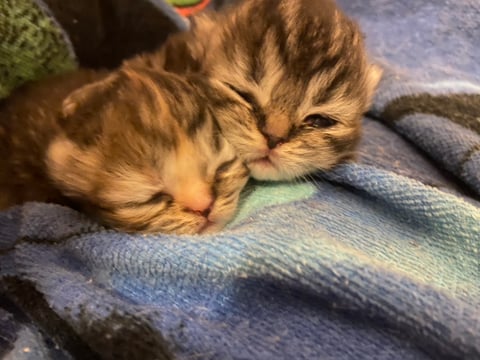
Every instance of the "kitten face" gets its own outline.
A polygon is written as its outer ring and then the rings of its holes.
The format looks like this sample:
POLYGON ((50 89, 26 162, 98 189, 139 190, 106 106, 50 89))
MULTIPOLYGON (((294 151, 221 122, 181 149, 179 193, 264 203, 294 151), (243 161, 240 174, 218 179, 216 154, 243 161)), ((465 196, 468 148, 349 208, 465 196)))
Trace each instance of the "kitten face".
POLYGON ((223 133, 249 168, 253 177, 267 180, 292 179, 320 169, 326 170, 341 162, 351 159, 360 136, 362 114, 368 109, 376 86, 381 76, 381 70, 367 61, 361 34, 357 25, 349 19, 330 0, 245 0, 221 13, 201 15, 195 19, 195 26, 190 34, 177 36, 167 43, 157 63, 169 70, 181 71, 171 49, 180 48, 185 53, 183 41, 189 41, 191 58, 185 68, 192 71, 201 71, 209 77, 218 80, 218 86, 226 86, 237 101, 228 103, 215 112, 223 133))
POLYGON ((233 148, 221 137, 211 117, 207 102, 202 93, 207 84, 192 78, 185 80, 175 75, 155 73, 125 68, 103 81, 86 86, 70 95, 63 103, 65 133, 54 141, 48 150, 47 165, 51 176, 65 195, 75 199, 84 205, 85 210, 98 216, 109 225, 125 231, 158 232, 186 234, 219 230, 234 214, 240 192, 248 179, 248 171, 236 155, 233 148), (94 124, 96 128, 89 127, 89 136, 80 136, 79 124, 94 124))

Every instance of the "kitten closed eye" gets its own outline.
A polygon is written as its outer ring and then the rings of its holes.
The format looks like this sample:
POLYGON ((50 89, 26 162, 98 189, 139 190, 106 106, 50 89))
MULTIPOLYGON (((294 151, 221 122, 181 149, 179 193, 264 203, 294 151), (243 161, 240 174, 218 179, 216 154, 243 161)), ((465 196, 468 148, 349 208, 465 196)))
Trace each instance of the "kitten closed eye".
POLYGON ((173 197, 167 193, 163 192, 160 191, 151 196, 147 201, 142 204, 146 205, 150 205, 154 204, 165 203, 168 205, 172 203, 173 201, 173 197))
POLYGON ((317 114, 315 115, 311 115, 307 116, 304 120, 304 124, 310 127, 321 129, 319 128, 327 128, 333 126, 337 124, 337 121, 329 117, 322 115, 317 114))
POLYGON ((238 95, 246 102, 251 105, 257 103, 255 99, 254 95, 246 91, 243 91, 230 84, 226 83, 225 85, 232 90, 238 95))
POLYGON ((227 161, 219 165, 215 173, 215 179, 218 179, 228 173, 228 172, 232 166, 235 162, 236 161, 238 161, 238 158, 234 158, 234 159, 227 161))

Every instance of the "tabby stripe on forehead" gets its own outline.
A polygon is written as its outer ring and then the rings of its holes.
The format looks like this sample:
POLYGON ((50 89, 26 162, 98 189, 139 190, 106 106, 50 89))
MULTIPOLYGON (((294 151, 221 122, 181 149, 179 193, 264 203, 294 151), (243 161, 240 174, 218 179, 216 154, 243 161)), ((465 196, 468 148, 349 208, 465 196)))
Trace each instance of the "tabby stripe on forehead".
MULTIPOLYGON (((246 33, 250 33, 251 37, 244 38, 244 46, 247 52, 248 66, 248 77, 258 84, 265 75, 265 65, 263 61, 264 56, 260 55, 266 48, 266 40, 267 32, 269 28, 268 24, 272 21, 271 16, 264 17, 264 11, 260 11, 254 6, 249 13, 248 17, 250 21, 244 23, 249 27, 243 31, 246 33), (255 27, 255 30, 250 28, 255 27)), ((263 6, 269 5, 271 4, 263 4, 263 6)), ((270 14, 269 10, 268 14, 270 14)))
MULTIPOLYGON (((280 55, 284 65, 289 63, 290 54, 293 49, 288 49, 287 43, 288 35, 285 28, 286 23, 286 19, 282 19, 282 21, 277 21, 274 26, 277 36, 276 40, 277 38, 278 54, 280 55)), ((277 8, 271 12, 273 13, 281 11, 278 9, 280 5, 279 2, 274 2, 277 8)))
POLYGON ((136 121, 132 121, 128 124, 133 127, 135 131, 143 137, 148 139, 152 139, 152 143, 159 143, 167 149, 169 150, 175 148, 178 143, 178 138, 173 134, 167 132, 166 129, 156 129, 146 128, 143 123, 141 116, 138 112, 137 104, 130 103, 127 105, 129 109, 128 111, 135 115, 139 119, 136 121))
POLYGON ((232 85, 228 83, 224 83, 227 86, 243 98, 246 102, 250 104, 255 117, 257 121, 258 128, 263 128, 266 123, 266 115, 262 108, 253 94, 243 91, 232 85))
POLYGON ((336 72, 332 71, 328 75, 326 74, 323 76, 329 78, 330 82, 326 88, 322 91, 317 94, 312 100, 313 104, 322 104, 327 102, 334 98, 338 91, 340 87, 344 84, 350 83, 351 78, 352 74, 349 66, 341 66, 341 65, 335 68, 336 72))
POLYGON ((221 141, 221 130, 219 125, 218 120, 214 114, 214 113, 207 109, 207 113, 208 112, 212 122, 212 126, 213 130, 212 139, 214 147, 216 152, 220 152, 223 147, 223 143, 221 141))
MULTIPOLYGON (((154 79, 159 82, 164 89, 163 98, 166 102, 170 112, 174 118, 178 120, 177 124, 181 126, 187 132, 188 136, 194 136, 205 124, 209 120, 205 108, 205 103, 198 101, 192 102, 189 97, 184 96, 192 91, 191 87, 196 88, 194 84, 181 81, 173 82, 159 74, 154 79)), ((176 146, 178 139, 174 132, 170 134, 165 134, 162 138, 162 142, 167 142, 176 146)), ((164 134, 166 129, 162 129, 164 134)))
POLYGON ((166 78, 160 74, 156 74, 155 78, 157 82, 161 84, 163 91, 163 98, 168 106, 169 110, 180 126, 187 131, 189 131, 189 127, 193 125, 198 117, 199 110, 196 108, 195 104, 190 101, 185 95, 190 93, 193 90, 183 81, 171 81, 171 79, 166 78))
POLYGON ((207 121, 211 121, 209 117, 209 112, 208 112, 203 104, 199 104, 198 108, 194 109, 194 113, 191 119, 187 119, 187 132, 190 137, 194 136, 200 129, 204 127, 207 121))
MULTIPOLYGON (((327 56, 326 54, 330 49, 332 45, 328 40, 324 39, 323 38, 321 46, 315 48, 316 53, 312 54, 308 52, 299 52, 297 58, 292 61, 295 66, 294 74, 301 78, 308 79, 316 75, 321 73, 327 69, 334 68, 341 59, 341 50, 327 56)), ((313 43, 317 40, 315 39, 307 39, 313 43)))
MULTIPOLYGON (((141 94, 146 98, 157 112, 166 112, 170 110, 163 107, 165 106, 172 107, 163 102, 168 102, 168 98, 165 93, 160 90, 159 86, 159 82, 165 87, 171 84, 160 75, 154 76, 150 73, 146 73, 139 71, 129 69, 124 71, 132 80, 140 82, 144 86, 145 92, 141 94)), ((131 124, 137 132, 146 138, 151 138, 155 142, 159 142, 167 148, 171 149, 177 145, 177 138, 167 131, 169 129, 153 129, 149 126, 145 126, 145 119, 142 119, 143 113, 139 111, 138 104, 125 102, 125 106, 127 106, 130 113, 138 117, 138 121, 130 122, 131 124)), ((156 118, 161 116, 150 111, 146 111, 153 119, 154 122, 156 118)), ((172 91, 175 86, 169 86, 167 90, 172 91)))
POLYGON ((158 85, 150 75, 142 72, 129 69, 125 69, 127 70, 123 70, 130 78, 131 80, 140 82, 148 90, 147 94, 154 105, 158 105, 159 99, 163 99, 162 93, 159 89, 158 85))
POLYGON ((251 56, 250 67, 250 77, 255 83, 259 84, 264 77, 265 77, 266 73, 265 74, 265 69, 262 57, 258 56, 253 56, 252 58, 251 56))
MULTIPOLYGON (((322 57, 328 49, 328 38, 326 29, 316 27, 316 22, 312 22, 313 19, 308 19, 304 22, 305 11, 319 11, 314 9, 308 10, 305 9, 305 4, 299 4, 302 2, 293 2, 288 4, 282 12, 284 16, 277 30, 282 37, 285 47, 283 55, 285 64, 294 75, 302 79, 310 77, 311 72, 307 73, 316 57, 322 57), (320 48, 318 45, 319 41, 321 44, 320 48)), ((324 27, 330 25, 324 23, 324 27)))
POLYGON ((265 43, 266 39, 267 29, 265 28, 259 29, 258 38, 250 44, 248 57, 249 59, 249 72, 248 77, 254 82, 258 84, 262 79, 265 75, 264 58, 259 54, 263 51, 265 51, 265 43))
MULTIPOLYGON (((323 72, 327 69, 336 69, 341 68, 343 71, 346 67, 348 71, 348 66, 341 66, 342 56, 341 50, 329 56, 323 56, 313 60, 309 68, 304 70, 303 75, 309 78, 315 75, 323 72)), ((343 77, 340 81, 344 81, 343 77)))

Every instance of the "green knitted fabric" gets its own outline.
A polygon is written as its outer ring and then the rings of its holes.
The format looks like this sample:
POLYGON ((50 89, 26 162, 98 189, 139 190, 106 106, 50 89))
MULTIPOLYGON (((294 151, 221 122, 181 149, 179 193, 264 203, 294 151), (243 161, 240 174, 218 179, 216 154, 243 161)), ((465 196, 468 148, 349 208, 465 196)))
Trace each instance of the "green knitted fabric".
POLYGON ((6 97, 16 87, 27 81, 38 79, 47 74, 58 73, 73 69, 77 66, 74 53, 68 38, 44 6, 34 0, 0 0, 0 99, 6 97))
POLYGON ((202 0, 167 0, 166 2, 174 6, 190 6, 195 5, 202 2, 202 0))

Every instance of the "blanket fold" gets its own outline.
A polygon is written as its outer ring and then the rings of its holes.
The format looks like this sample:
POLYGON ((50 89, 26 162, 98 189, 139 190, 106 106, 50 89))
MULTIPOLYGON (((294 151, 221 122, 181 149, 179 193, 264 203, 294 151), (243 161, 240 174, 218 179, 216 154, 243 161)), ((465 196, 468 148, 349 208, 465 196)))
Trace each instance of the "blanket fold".
MULTIPOLYGON (((130 235, 108 230, 73 210, 58 205, 31 203, 0 213, 0 354, 14 359, 68 359, 73 358, 138 359, 480 359, 480 137, 478 124, 480 87, 478 4, 475 0, 421 2, 414 0, 383 2, 371 0, 339 1, 341 6, 363 26, 372 57, 383 65, 386 72, 369 115, 364 120, 364 134, 357 161, 294 183, 250 182, 243 194, 237 216, 224 231, 210 236, 130 235)), ((124 11, 119 1, 115 14, 124 11)))
POLYGON ((480 73, 479 27, 480 7, 475 0, 464 0, 454 3, 444 0, 424 2, 411 0, 401 4, 384 4, 379 7, 375 0, 365 2, 353 1, 340 1, 346 11, 357 19, 367 34, 367 43, 375 59, 384 65, 386 72, 370 115, 387 123, 425 151, 444 168, 466 183, 475 193, 480 194, 480 73))

